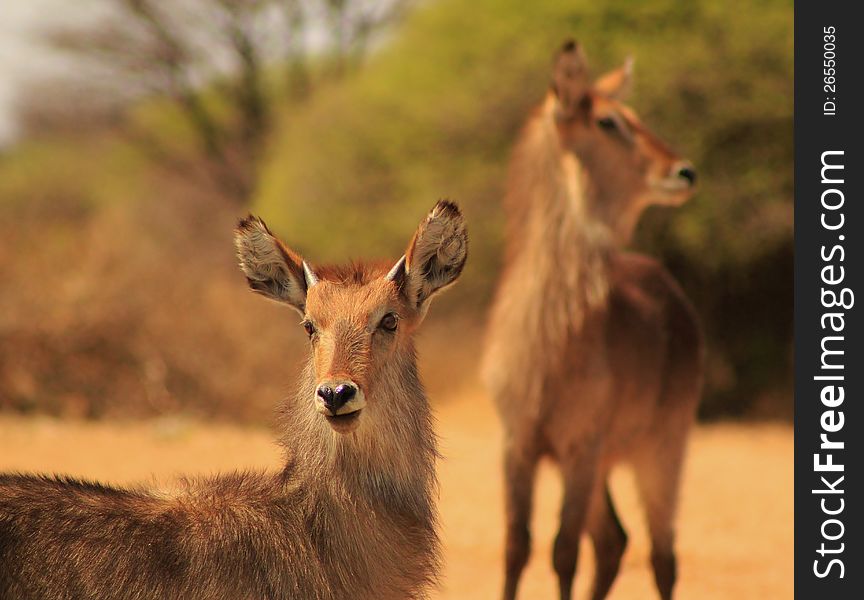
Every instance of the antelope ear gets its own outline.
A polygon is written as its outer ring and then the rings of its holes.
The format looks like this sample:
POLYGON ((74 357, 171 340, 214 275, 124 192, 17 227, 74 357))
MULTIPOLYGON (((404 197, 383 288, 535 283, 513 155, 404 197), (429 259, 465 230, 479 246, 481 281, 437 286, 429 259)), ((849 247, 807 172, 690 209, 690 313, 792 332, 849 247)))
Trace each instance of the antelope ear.
POLYGON ((299 255, 273 235, 262 219, 250 215, 239 222, 235 230, 235 246, 241 269, 244 273, 251 289, 271 300, 287 304, 304 315, 308 289, 317 283, 317 278, 312 270, 299 255))
POLYGON ((556 57, 553 69, 553 79, 552 88, 558 100, 561 114, 567 117, 575 116, 579 106, 589 89, 589 73, 586 59, 579 44, 572 40, 568 40, 563 45, 556 57))
POLYGON ((634 59, 628 56, 622 66, 607 73, 595 81, 594 88, 597 92, 608 97, 620 100, 624 100, 631 90, 632 84, 634 59))
POLYGON ((453 283, 459 277, 467 259, 468 245, 467 233, 461 211, 455 203, 443 200, 438 203, 420 224, 408 246, 405 254, 393 267, 386 277, 396 283, 409 302, 422 313, 426 311, 431 297, 453 283))

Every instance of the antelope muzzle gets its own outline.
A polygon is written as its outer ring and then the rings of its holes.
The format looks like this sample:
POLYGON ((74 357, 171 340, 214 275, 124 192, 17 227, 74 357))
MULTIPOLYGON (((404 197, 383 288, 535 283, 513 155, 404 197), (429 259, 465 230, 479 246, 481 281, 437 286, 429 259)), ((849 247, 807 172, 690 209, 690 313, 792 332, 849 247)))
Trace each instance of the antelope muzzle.
POLYGON ((325 417, 330 424, 337 432, 346 433, 356 428, 361 413, 366 404, 363 392, 352 380, 337 380, 335 381, 325 381, 318 385, 316 392, 315 405, 317 411, 325 417))

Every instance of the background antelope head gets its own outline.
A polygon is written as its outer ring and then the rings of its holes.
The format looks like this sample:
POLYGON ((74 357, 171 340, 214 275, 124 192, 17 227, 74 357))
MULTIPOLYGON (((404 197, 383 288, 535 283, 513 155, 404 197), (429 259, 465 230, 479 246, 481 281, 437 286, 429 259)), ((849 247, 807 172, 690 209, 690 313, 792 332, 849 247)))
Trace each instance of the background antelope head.
POLYGON ((617 221, 628 236, 642 211, 650 204, 680 205, 691 197, 695 188, 696 172, 690 162, 679 156, 644 126, 634 111, 622 102, 630 87, 634 62, 630 58, 620 67, 591 82, 587 62, 580 46, 575 41, 567 41, 556 57, 553 72, 553 81, 547 104, 553 115, 562 149, 573 153, 584 168, 589 179, 589 189, 594 202, 592 209, 608 221, 617 221))
POLYGON ((251 216, 241 222, 236 230, 235 241, 241 267, 252 290, 298 311, 311 345, 311 370, 314 386, 309 395, 309 405, 339 433, 354 432, 366 421, 394 419, 396 415, 425 408, 409 406, 413 402, 425 402, 416 373, 413 334, 424 318, 432 297, 455 281, 463 269, 467 256, 467 235, 462 216, 456 204, 441 200, 418 227, 402 258, 392 263, 313 267, 298 254, 273 235, 261 219, 251 216))

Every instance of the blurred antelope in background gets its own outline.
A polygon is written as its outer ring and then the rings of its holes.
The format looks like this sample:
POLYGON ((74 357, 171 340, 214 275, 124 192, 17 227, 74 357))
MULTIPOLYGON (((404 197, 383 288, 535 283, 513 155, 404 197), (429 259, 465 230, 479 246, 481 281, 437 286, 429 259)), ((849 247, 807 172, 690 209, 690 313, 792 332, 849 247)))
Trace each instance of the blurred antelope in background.
POLYGON ((632 110, 618 100, 629 84, 631 63, 591 83, 583 54, 575 42, 566 42, 556 59, 551 90, 526 123, 511 160, 505 204, 508 220, 505 266, 490 317, 483 366, 483 376, 505 426, 506 548, 505 599, 513 599, 530 551, 529 524, 537 460, 545 456, 556 462, 563 476, 564 496, 553 559, 562 599, 570 599, 581 533, 589 533, 597 556, 592 598, 605 598, 616 576, 627 539, 607 487, 610 468, 620 460, 632 464, 650 530, 652 567, 661 598, 670 599, 675 581, 674 515, 687 437, 700 395, 703 346, 695 312, 674 279, 654 259, 618 250, 629 240, 642 211, 650 204, 681 205, 694 193, 695 171, 645 128, 632 110))
POLYGON ((457 279, 467 258, 467 235, 459 209, 452 203, 439 202, 418 228, 403 257, 395 263, 312 268, 272 234, 261 220, 250 216, 237 227, 235 240, 241 267, 253 291, 298 310, 310 339, 310 355, 297 395, 285 405, 281 440, 287 457, 283 471, 274 474, 244 473, 181 481, 179 490, 169 493, 139 488, 123 489, 62 478, 16 475, 0 475, 0 599, 136 598, 267 599, 396 599, 425 598, 439 571, 439 543, 436 531, 436 450, 429 405, 418 377, 413 338, 434 295, 457 279))

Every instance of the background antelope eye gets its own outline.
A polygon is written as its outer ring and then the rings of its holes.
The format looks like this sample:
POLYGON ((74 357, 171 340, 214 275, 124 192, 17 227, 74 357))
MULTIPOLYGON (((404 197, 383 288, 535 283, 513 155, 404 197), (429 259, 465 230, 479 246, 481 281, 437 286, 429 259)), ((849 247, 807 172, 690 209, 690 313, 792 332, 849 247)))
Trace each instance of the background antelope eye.
POLYGON ((614 119, 610 117, 604 117, 597 120, 597 123, 599 127, 607 131, 613 131, 617 129, 617 125, 614 119))
POLYGON ((311 337, 315 332, 316 331, 314 325, 309 321, 304 321, 302 324, 308 336, 311 337))
POLYGON ((396 330, 398 325, 398 319, 394 313, 387 313, 381 320, 379 327, 387 331, 391 332, 396 330))

